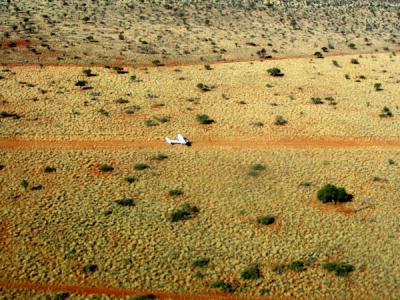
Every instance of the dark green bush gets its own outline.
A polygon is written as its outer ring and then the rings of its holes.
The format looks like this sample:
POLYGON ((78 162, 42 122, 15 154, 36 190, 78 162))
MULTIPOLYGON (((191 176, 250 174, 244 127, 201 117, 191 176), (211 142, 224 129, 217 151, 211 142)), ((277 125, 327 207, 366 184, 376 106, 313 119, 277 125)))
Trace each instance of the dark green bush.
POLYGON ((320 189, 317 194, 318 199, 323 203, 332 202, 336 203, 337 202, 346 202, 351 201, 353 197, 351 194, 347 194, 345 188, 341 187, 337 187, 331 184, 327 184, 320 189))
POLYGON ((122 98, 118 98, 118 99, 114 101, 118 104, 124 104, 129 103, 129 100, 122 98))
POLYGON ((103 172, 110 172, 114 170, 114 169, 111 165, 103 164, 99 166, 99 170, 103 172))
POLYGON ((157 299, 157 296, 153 294, 148 294, 144 295, 140 295, 129 298, 129 300, 148 300, 157 299))
POLYGON ((207 85, 202 83, 198 83, 200 84, 197 84, 197 88, 198 88, 203 91, 205 91, 203 92, 211 91, 211 88, 207 85))
POLYGON ((75 84, 75 86, 81 87, 86 86, 87 82, 84 80, 78 80, 75 84))
POLYGON ((261 278, 261 271, 258 264, 254 264, 245 269, 241 274, 241 279, 246 280, 253 280, 261 278))
POLYGON ((253 165, 252 165, 251 169, 255 171, 262 171, 266 169, 266 167, 264 165, 260 164, 255 164, 253 165))
POLYGON ((279 125, 281 126, 286 124, 287 122, 288 121, 283 118, 285 117, 278 115, 280 116, 276 116, 274 123, 275 125, 279 125))
POLYGON ((23 187, 24 189, 28 189, 27 188, 29 184, 28 181, 24 179, 25 180, 22 180, 20 184, 22 188, 23 187))
POLYGON ((192 262, 192 267, 197 268, 203 268, 207 266, 208 266, 208 265, 210 261, 210 259, 208 258, 200 258, 202 259, 197 259, 192 262))
POLYGON ((374 86, 375 90, 378 91, 382 91, 383 90, 382 85, 381 83, 375 83, 374 86))
POLYGON ((97 265, 93 264, 88 264, 82 267, 82 271, 87 274, 90 273, 92 273, 98 270, 98 269, 97 265))
POLYGON ((70 293, 66 292, 61 292, 63 293, 59 293, 55 295, 55 300, 65 300, 69 298, 70 297, 70 293))
POLYGON ((354 271, 355 269, 352 265, 344 263, 328 262, 330 263, 325 263, 323 266, 323 268, 329 272, 335 272, 335 275, 339 277, 347 277, 349 274, 350 273, 354 271))
POLYGON ((272 76, 275 77, 280 77, 284 76, 284 75, 279 68, 271 68, 266 71, 272 76))
POLYGON ((175 222, 185 220, 192 218, 195 214, 199 212, 199 209, 195 206, 191 206, 190 204, 186 203, 182 205, 181 206, 171 213, 170 220, 171 222, 175 222))
POLYGON ((333 65, 337 67, 340 67, 339 63, 335 60, 332 60, 333 65))
POLYGON ((144 170, 150 167, 146 164, 144 163, 138 163, 134 165, 134 169, 139 170, 144 170))
POLYGON ((353 58, 352 60, 351 58, 351 64, 359 64, 359 61, 357 59, 353 58))
POLYGON ((153 120, 151 119, 147 119, 149 120, 145 120, 144 123, 147 127, 151 127, 159 125, 153 120))
POLYGON ((287 266, 287 268, 297 272, 303 272, 305 269, 304 263, 301 261, 294 261, 290 263, 287 266))
POLYGON ((274 223, 275 221, 275 217, 270 215, 266 216, 262 216, 257 218, 257 223, 263 225, 269 225, 274 223))
POLYGON ((169 191, 169 195, 172 196, 179 196, 183 194, 183 191, 180 189, 173 189, 169 191))
POLYGON ((313 103, 314 104, 323 104, 324 102, 320 99, 322 98, 316 97, 312 97, 311 100, 313 103))
POLYGON ((382 118, 388 117, 392 117, 393 115, 391 111, 388 107, 385 106, 382 110, 380 115, 378 115, 382 118))
POLYGON ((318 51, 314 53, 314 56, 317 58, 324 58, 323 54, 320 52, 318 51))
POLYGON ((57 171, 56 170, 56 168, 49 166, 45 166, 44 168, 44 172, 49 173, 57 171))
POLYGON ((118 205, 123 206, 135 206, 135 203, 133 199, 129 198, 123 198, 115 201, 118 205))
POLYGON ((123 179, 129 183, 132 183, 136 181, 136 178, 133 176, 130 175, 124 178, 126 179, 123 179))
POLYGON ((207 125, 210 124, 214 123, 214 120, 210 119, 208 115, 204 114, 200 114, 202 115, 197 115, 196 118, 199 123, 207 125))
POLYGON ((232 293, 236 290, 235 289, 231 283, 226 282, 222 280, 219 280, 214 282, 209 285, 210 288, 215 288, 219 289, 223 292, 232 293))

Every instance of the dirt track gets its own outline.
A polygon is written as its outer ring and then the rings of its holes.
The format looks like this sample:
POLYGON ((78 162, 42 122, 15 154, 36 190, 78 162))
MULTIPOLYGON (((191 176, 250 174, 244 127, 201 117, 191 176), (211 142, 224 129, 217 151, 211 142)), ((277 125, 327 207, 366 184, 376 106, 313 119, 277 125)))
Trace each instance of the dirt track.
MULTIPOLYGON (((185 294, 179 294, 163 292, 148 291, 138 290, 101 287, 68 285, 63 285, 43 284, 28 282, 22 282, 0 281, 0 288, 19 289, 24 289, 40 291, 63 292, 68 292, 81 295, 88 295, 92 294, 99 295, 103 295, 119 297, 124 297, 138 295, 148 295, 150 294, 154 295, 159 299, 172 299, 176 300, 193 299, 216 299, 214 300, 223 299, 236 299, 240 300, 253 299, 257 298, 243 298, 221 293, 191 295, 185 294)), ((262 299, 265 300, 271 299, 263 297, 262 299)))
MULTIPOLYGON (((308 138, 301 139, 257 140, 232 139, 228 140, 193 140, 192 148, 197 149, 286 149, 299 149, 342 148, 364 148, 368 147, 391 148, 400 148, 400 139, 390 139, 382 140, 367 138, 331 138, 306 139, 308 138)), ((21 149, 28 150, 34 150, 38 149, 45 150, 79 150, 102 149, 163 149, 179 148, 179 145, 171 146, 167 144, 162 140, 154 140, 150 141, 140 140, 48 140, 19 139, 11 138, 2 138, 0 141, 0 149, 11 150, 17 150, 21 149)))

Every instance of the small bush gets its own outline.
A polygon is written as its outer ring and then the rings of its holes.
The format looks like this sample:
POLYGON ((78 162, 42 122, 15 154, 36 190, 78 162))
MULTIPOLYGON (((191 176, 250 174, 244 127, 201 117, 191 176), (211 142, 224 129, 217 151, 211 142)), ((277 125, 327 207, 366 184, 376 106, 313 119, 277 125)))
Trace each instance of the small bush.
POLYGON ((160 60, 156 59, 157 60, 153 60, 152 63, 153 64, 157 66, 163 66, 163 65, 160 60))
POLYGON ((359 64, 359 61, 357 59, 353 58, 352 60, 351 58, 351 64, 359 64))
POLYGON ((261 225, 270 225, 274 223, 275 221, 275 217, 270 215, 266 216, 262 216, 257 218, 257 223, 261 225))
POLYGON ((198 83, 200 84, 197 84, 197 88, 198 88, 204 92, 211 91, 211 88, 207 85, 202 83, 198 83))
POLYGON ((255 280, 261 278, 261 271, 258 264, 254 264, 245 269, 241 274, 241 279, 246 280, 255 280))
POLYGON ((98 270, 98 269, 97 265, 93 264, 88 264, 82 267, 82 269, 83 273, 87 274, 92 273, 98 270))
POLYGON ((335 272, 335 275, 339 277, 347 277, 349 274, 350 273, 354 271, 355 269, 352 265, 344 263, 341 263, 332 262, 328 263, 323 264, 323 268, 329 272, 335 272))
POLYGON ((154 161, 155 160, 161 161, 167 159, 168 157, 168 156, 162 153, 160 153, 153 157, 154 161))
POLYGON ((262 171, 266 169, 266 167, 264 165, 260 164, 256 164, 252 166, 251 169, 255 171, 262 171))
POLYGON ((29 184, 28 181, 24 179, 24 181, 23 179, 20 183, 21 187, 25 188, 23 189, 27 189, 27 188, 29 184))
POLYGON ((190 204, 186 203, 182 205, 174 211, 172 213, 170 217, 170 221, 172 222, 176 222, 186 220, 192 218, 195 214, 199 212, 199 209, 195 206, 191 206, 190 204))
POLYGON ((316 58, 324 58, 323 54, 320 52, 315 52, 314 55, 316 58))
POLYGON ((235 289, 234 288, 232 284, 224 281, 223 280, 219 280, 214 282, 209 285, 210 288, 216 288, 221 290, 222 292, 233 293, 235 289))
POLYGON ((192 262, 192 267, 197 268, 202 268, 207 267, 210 261, 210 259, 208 258, 200 258, 202 259, 197 259, 192 262))
POLYGON ((283 264, 281 264, 276 266, 271 270, 275 273, 279 275, 282 275, 284 272, 286 268, 287 267, 283 264))
POLYGON ((49 166, 45 166, 43 170, 45 171, 43 172, 50 173, 57 171, 56 170, 56 168, 49 166))
POLYGON ((213 68, 208 64, 204 65, 204 66, 206 70, 213 70, 213 68))
POLYGON ((123 206, 135 206, 135 203, 133 199, 129 198, 123 198, 115 201, 118 205, 123 206))
POLYGON ((123 179, 129 183, 132 183, 136 181, 136 178, 133 176, 128 176, 123 179))
POLYGON ((151 119, 147 119, 149 120, 145 120, 144 123, 147 127, 151 127, 159 125, 153 120, 151 119))
POLYGON ((279 68, 271 68, 266 71, 272 76, 275 77, 280 77, 284 76, 284 75, 279 68))
POLYGON ((387 117, 392 117, 393 115, 389 108, 385 106, 382 110, 380 115, 378 115, 382 118, 387 117))
MULTIPOLYGON (((395 165, 396 163, 393 159, 389 159, 388 161, 389 165, 395 165)), ((0 165, 0 169, 1 171, 1 167, 0 165)))
POLYGON ((287 265, 287 268, 297 272, 303 272, 305 269, 304 263, 301 261, 293 261, 293 262, 287 265))
POLYGON ((146 164, 144 163, 138 163, 134 165, 134 169, 139 170, 144 170, 150 167, 146 164))
POLYGON ((382 85, 381 83, 375 83, 374 86, 375 91, 382 91, 383 90, 382 85))
POLYGON ((179 196, 183 194, 183 191, 180 189, 173 189, 169 191, 169 195, 172 196, 179 196))
POLYGON ((340 67, 339 63, 335 60, 332 60, 333 65, 337 67, 340 67))
POLYGON ((153 294, 148 294, 144 295, 140 295, 129 298, 129 300, 148 300, 157 299, 157 296, 153 294))
POLYGON ((354 50, 357 49, 355 44, 353 43, 351 43, 347 46, 350 46, 348 47, 354 50))
POLYGON ((65 300, 69 298, 70 297, 70 293, 66 292, 61 292, 63 293, 59 293, 55 295, 55 300, 65 300))
POLYGON ((78 80, 75 84, 75 86, 82 87, 86 86, 87 82, 84 80, 78 80))
POLYGON ((337 187, 331 184, 327 184, 318 191, 317 196, 318 198, 322 203, 333 202, 336 204, 336 202, 345 202, 350 201, 354 197, 350 194, 347 194, 346 190, 342 187, 337 187))
POLYGON ((83 72, 86 76, 91 77, 96 76, 96 74, 92 73, 92 70, 90 69, 87 69, 83 70, 83 72))
POLYGON ((276 125, 277 125, 281 126, 286 124, 287 122, 288 121, 283 118, 285 117, 278 115, 280 116, 276 116, 274 123, 276 125))
POLYGON ((119 99, 115 100, 115 103, 120 104, 124 104, 129 103, 129 100, 122 98, 117 98, 119 99))
POLYGON ((102 108, 98 110, 99 113, 104 116, 108 117, 110 115, 108 111, 102 108))
POLYGON ((316 97, 312 97, 311 100, 313 103, 313 104, 317 104, 317 105, 325 103, 320 99, 322 98, 316 97))
POLYGON ((214 123, 214 120, 210 119, 208 115, 204 114, 200 114, 202 115, 197 115, 196 118, 199 123, 207 125, 214 123))
POLYGON ((99 166, 99 170, 102 172, 110 172, 114 170, 114 168, 110 165, 104 164, 99 166))

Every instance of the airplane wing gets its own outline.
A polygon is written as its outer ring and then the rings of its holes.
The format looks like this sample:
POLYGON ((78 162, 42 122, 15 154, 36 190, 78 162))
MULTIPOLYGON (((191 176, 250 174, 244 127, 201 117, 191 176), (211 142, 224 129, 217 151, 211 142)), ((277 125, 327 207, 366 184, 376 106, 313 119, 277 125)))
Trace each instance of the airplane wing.
POLYGON ((177 140, 171 140, 170 138, 166 137, 165 139, 167 143, 172 145, 174 144, 178 144, 181 143, 177 140))
POLYGON ((187 139, 184 138, 182 134, 178 134, 177 136, 177 140, 178 140, 180 144, 187 144, 187 139))

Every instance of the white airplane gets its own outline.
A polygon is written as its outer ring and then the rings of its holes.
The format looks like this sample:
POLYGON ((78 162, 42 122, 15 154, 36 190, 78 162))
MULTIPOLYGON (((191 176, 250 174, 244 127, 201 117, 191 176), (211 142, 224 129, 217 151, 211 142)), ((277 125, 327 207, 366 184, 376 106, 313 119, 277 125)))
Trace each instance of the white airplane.
POLYGON ((189 140, 182 135, 183 134, 178 134, 176 140, 172 140, 168 137, 165 138, 165 139, 167 143, 172 145, 177 144, 186 145, 190 146, 191 144, 190 140, 189 140))

